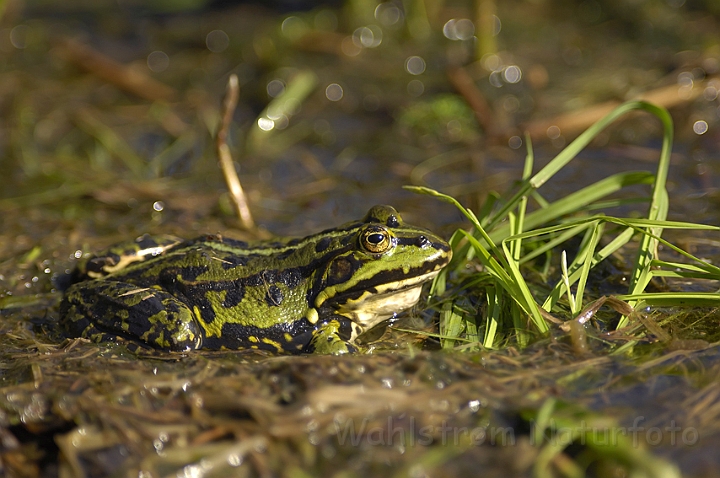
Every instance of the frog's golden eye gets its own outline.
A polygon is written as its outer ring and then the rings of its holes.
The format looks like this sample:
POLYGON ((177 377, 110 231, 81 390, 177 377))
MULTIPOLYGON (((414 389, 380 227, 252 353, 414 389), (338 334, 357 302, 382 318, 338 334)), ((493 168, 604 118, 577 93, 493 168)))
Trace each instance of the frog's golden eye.
POLYGON ((371 225, 362 231, 360 235, 360 245, 369 252, 374 253, 385 253, 392 245, 392 238, 388 230, 381 226, 377 225, 371 225))

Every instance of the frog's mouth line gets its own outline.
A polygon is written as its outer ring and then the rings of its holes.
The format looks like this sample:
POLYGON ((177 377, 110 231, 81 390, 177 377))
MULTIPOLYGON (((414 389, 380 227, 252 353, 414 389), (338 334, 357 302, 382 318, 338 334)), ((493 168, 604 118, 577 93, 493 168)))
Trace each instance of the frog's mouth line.
POLYGON ((358 296, 347 300, 343 303, 338 305, 336 310, 341 314, 351 319, 359 328, 353 327, 353 336, 351 342, 358 335, 381 322, 394 316, 398 313, 408 309, 415 305, 419 300, 423 284, 432 279, 441 271, 438 269, 419 276, 404 279, 386 284, 379 285, 364 291, 358 296))

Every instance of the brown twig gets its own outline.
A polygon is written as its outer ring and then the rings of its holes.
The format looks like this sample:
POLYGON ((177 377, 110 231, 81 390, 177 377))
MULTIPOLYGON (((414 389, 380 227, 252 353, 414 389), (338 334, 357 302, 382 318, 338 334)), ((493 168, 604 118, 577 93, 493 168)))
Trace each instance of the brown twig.
MULTIPOLYGON (((566 139, 574 137, 605 116, 622 103, 618 100, 613 100, 590 106, 584 109, 559 115, 553 118, 534 121, 528 124, 525 129, 530 135, 533 140, 547 139, 547 130, 552 126, 558 127, 566 139)), ((695 100, 702 94, 708 80, 696 84, 691 88, 685 90, 685 94, 681 94, 680 87, 676 84, 660 87, 641 94, 634 99, 646 101, 669 109, 695 100)))
POLYGON ((496 134, 493 119, 493 113, 487 101, 480 90, 476 86, 473 79, 467 71, 462 66, 448 70, 448 79, 457 92, 462 96, 474 112, 478 123, 485 132, 488 138, 496 134))
POLYGON ((68 39, 61 42, 58 48, 60 55, 80 68, 121 89, 142 98, 152 101, 162 100, 170 101, 176 98, 177 94, 176 90, 131 67, 122 64, 75 40, 68 39))
POLYGON ((234 206, 239 219, 243 227, 247 230, 251 230, 255 229, 255 224, 248 205, 247 199, 234 166, 232 156, 229 148, 227 144, 227 133, 238 101, 239 93, 239 85, 237 76, 233 73, 229 78, 227 86, 226 94, 223 105, 223 114, 220 128, 217 134, 216 141, 217 153, 222 171, 234 206))

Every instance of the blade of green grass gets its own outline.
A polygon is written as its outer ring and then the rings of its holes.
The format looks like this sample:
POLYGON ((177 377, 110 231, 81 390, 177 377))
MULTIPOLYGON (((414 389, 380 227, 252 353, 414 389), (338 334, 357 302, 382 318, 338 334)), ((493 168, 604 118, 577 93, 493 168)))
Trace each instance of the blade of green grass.
MULTIPOLYGON (((639 184, 650 184, 653 177, 651 173, 634 171, 630 172, 620 173, 608 177, 568 195, 545 208, 534 211, 525 217, 525 230, 531 230, 543 224, 550 223, 579 209, 589 205, 599 199, 615 193, 627 187, 639 184)), ((497 242, 510 235, 509 225, 504 224, 499 226, 490 232, 490 237, 497 242)))
POLYGON ((683 306, 714 307, 720 306, 720 293, 712 292, 668 292, 650 293, 647 292, 639 294, 616 295, 617 298, 628 302, 633 301, 637 301, 636 308, 641 308, 645 306, 660 306, 664 307, 677 306, 683 306))
MULTIPOLYGON (((655 180, 653 187, 652 198, 648 216, 648 220, 666 220, 669 204, 668 194, 665 186, 669 167, 673 136, 673 122, 668 110, 651 104, 642 102, 639 106, 646 111, 650 112, 659 118, 663 126, 663 142, 655 180)), ((662 233, 662 226, 651 229, 650 234, 643 235, 639 247, 635 265, 630 280, 629 290, 630 294, 642 293, 652 277, 650 266, 652 259, 657 257, 658 239, 662 233)), ((617 326, 622 327, 627 324, 628 320, 624 315, 617 326)))
MULTIPOLYGON (((541 334, 546 332, 550 329, 541 314, 533 296, 525 280, 520 271, 518 263, 508 259, 508 272, 513 283, 504 284, 505 287, 519 306, 529 315, 541 334)), ((503 241, 502 246, 507 258, 509 258, 510 252, 507 247, 507 243, 503 241)))
POLYGON ((594 227, 586 232, 591 232, 589 239, 581 248, 577 255, 581 272, 577 282, 575 297, 575 310, 581 310, 583 306, 583 302, 584 292, 589 274, 593 264, 593 256, 598 244, 604 230, 604 223, 599 221, 594 223, 594 227))
POLYGON ((462 315, 457 313, 452 302, 447 302, 443 304, 440 316, 439 330, 440 334, 443 338, 441 340, 442 348, 446 350, 452 349, 455 347, 456 339, 459 338, 465 328, 465 322, 462 315))
POLYGON ((497 293, 498 288, 493 286, 488 286, 486 289, 487 310, 486 325, 483 341, 483 347, 490 349, 494 349, 502 311, 502 295, 497 293))

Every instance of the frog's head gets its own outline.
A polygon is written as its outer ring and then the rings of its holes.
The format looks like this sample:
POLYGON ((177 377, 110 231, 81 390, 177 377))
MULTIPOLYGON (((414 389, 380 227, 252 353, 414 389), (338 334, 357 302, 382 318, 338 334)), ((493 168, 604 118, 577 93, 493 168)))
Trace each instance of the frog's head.
POLYGON ((450 260, 453 252, 447 242, 428 230, 405 224, 395 209, 389 206, 374 206, 367 214, 363 220, 341 228, 346 246, 340 253, 330 258, 324 271, 314 303, 316 309, 329 308, 341 315, 351 318, 354 323, 353 338, 378 323, 416 304, 420 297, 422 285, 435 277, 450 260))

